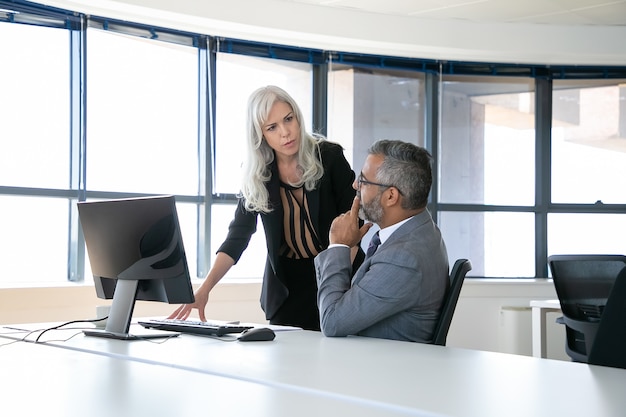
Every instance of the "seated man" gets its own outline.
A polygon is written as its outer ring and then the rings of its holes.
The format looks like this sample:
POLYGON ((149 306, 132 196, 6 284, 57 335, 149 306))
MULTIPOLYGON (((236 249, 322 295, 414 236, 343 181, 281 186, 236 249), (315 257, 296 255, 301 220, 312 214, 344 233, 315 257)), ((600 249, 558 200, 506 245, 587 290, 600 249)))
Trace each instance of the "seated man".
POLYGON ((406 142, 382 140, 377 142, 370 148, 364 165, 354 184, 357 194, 350 211, 337 217, 333 222, 329 234, 331 245, 314 259, 318 284, 318 301, 322 332, 327 336, 356 335, 428 343, 432 342, 433 334, 449 283, 447 251, 439 230, 426 207, 432 182, 431 155, 421 147, 406 142), (370 248, 365 260, 352 278, 350 249, 356 245, 371 227, 374 222, 381 228, 371 241, 381 240, 374 254, 370 248), (359 228, 359 216, 369 222, 359 228))

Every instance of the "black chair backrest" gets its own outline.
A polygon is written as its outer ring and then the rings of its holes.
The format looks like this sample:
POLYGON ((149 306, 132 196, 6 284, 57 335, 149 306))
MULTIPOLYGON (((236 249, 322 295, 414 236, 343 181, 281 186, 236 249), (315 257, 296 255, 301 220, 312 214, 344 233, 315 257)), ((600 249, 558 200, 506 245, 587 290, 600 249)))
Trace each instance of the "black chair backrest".
POLYGON ((448 332, 458 300, 463 282, 467 273, 473 268, 470 261, 466 259, 458 259, 453 266, 450 275, 450 287, 447 292, 437 325, 434 334, 432 343, 436 345, 445 346, 448 332))
POLYGON ((626 369, 626 267, 618 275, 609 296, 598 327, 588 360, 590 364, 622 368, 626 369))
POLYGON ((618 255, 592 255, 553 255, 548 258, 548 262, 552 275, 554 284, 561 306, 564 315, 575 320, 594 321, 599 321, 607 299, 617 275, 626 265, 626 256, 618 255))

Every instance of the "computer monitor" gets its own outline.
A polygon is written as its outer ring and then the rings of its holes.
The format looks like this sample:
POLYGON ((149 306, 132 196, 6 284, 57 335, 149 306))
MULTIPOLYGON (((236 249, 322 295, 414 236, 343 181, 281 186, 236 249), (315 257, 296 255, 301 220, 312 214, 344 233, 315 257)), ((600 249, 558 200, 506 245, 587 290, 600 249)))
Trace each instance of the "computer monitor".
POLYGON ((112 299, 111 309, 104 331, 85 331, 86 335, 123 339, 145 338, 170 336, 170 333, 160 331, 144 332, 136 335, 129 332, 135 301, 142 300, 180 304, 193 303, 194 297, 173 195, 152 197, 82 202, 78 202, 78 211, 98 298, 112 299))

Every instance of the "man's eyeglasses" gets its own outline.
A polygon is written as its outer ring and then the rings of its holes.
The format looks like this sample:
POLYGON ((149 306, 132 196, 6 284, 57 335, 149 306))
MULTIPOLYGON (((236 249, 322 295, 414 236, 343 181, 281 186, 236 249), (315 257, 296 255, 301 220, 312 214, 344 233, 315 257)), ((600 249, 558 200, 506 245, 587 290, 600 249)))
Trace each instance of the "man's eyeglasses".
POLYGON ((397 189, 401 196, 402 195, 403 195, 402 191, 397 187, 393 185, 390 185, 373 182, 369 181, 365 179, 362 173, 357 177, 357 184, 359 189, 361 188, 362 184, 367 184, 386 188, 393 187, 397 189))

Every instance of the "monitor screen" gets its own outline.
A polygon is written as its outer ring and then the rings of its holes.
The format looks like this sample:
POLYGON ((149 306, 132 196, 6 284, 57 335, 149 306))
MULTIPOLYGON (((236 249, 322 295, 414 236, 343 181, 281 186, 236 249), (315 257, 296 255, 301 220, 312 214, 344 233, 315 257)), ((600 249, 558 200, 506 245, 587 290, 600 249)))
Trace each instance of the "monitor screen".
MULTIPOLYGON (((82 202, 78 203, 79 216, 93 275, 97 297, 105 299, 113 299, 105 331, 89 331, 84 333, 91 335, 127 339, 134 338, 129 332, 135 301, 140 300, 163 302, 174 304, 193 303, 194 297, 175 205, 175 198, 171 196, 152 197, 82 202)), ((162 331, 149 334, 142 334, 139 338, 166 336, 162 331)))

